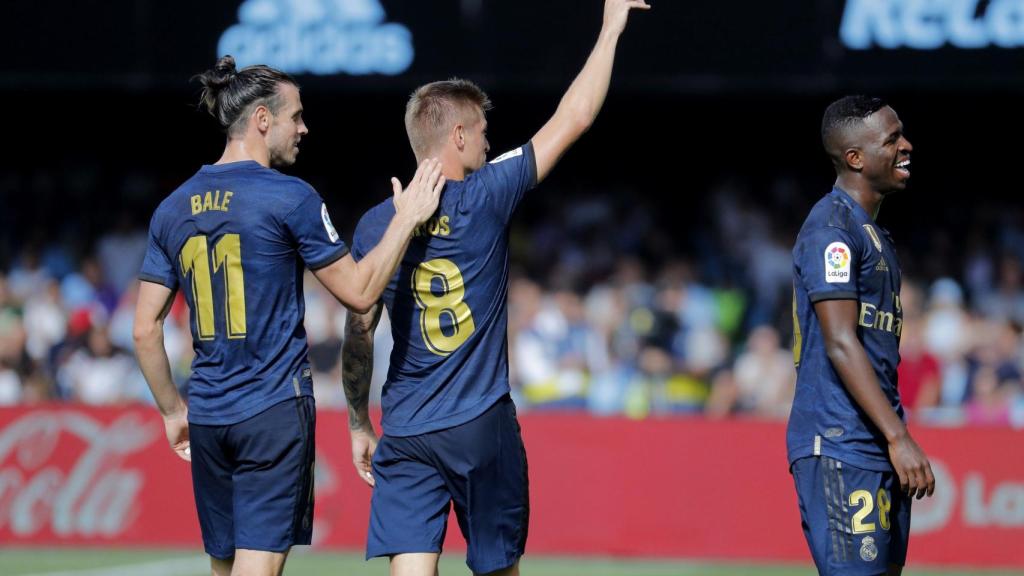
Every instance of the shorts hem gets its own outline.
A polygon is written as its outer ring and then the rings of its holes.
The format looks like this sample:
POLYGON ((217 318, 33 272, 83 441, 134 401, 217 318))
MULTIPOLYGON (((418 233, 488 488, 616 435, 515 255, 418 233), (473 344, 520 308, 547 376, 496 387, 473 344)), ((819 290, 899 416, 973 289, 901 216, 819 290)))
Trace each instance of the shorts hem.
POLYGON ((516 564, 522 556, 522 553, 509 559, 499 562, 487 564, 470 563, 467 559, 467 565, 474 574, 484 574, 500 570, 506 569, 516 564))
POLYGON ((285 545, 285 544, 270 545, 250 543, 251 544, 236 544, 235 550, 243 549, 250 550, 277 553, 284 553, 289 551, 293 547, 297 545, 307 545, 310 543, 296 542, 294 543, 285 545))
POLYGON ((204 545, 204 552, 209 556, 221 560, 227 560, 235 556, 235 549, 231 549, 230 551, 226 552, 223 550, 218 548, 214 548, 210 546, 204 545))
POLYGON ((866 567, 862 569, 859 569, 843 565, 845 566, 833 566, 821 573, 827 576, 884 576, 887 572, 887 567, 881 568, 882 572, 879 572, 879 568, 866 567))
POLYGON ((390 548, 368 549, 365 556, 365 560, 369 560, 375 558, 395 556, 399 554, 416 553, 433 553, 442 554, 442 547, 435 545, 407 545, 405 546, 398 546, 390 548))

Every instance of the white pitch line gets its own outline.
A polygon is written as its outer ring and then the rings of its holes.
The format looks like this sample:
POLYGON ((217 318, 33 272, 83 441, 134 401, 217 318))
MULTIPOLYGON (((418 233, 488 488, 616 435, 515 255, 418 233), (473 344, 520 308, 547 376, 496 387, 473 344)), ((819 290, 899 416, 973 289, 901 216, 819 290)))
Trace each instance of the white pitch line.
POLYGON ((178 558, 133 564, 127 564, 104 567, 65 571, 27 574, 24 576, 191 576, 204 575, 210 572, 209 560, 204 557, 192 557, 190 558, 178 558))

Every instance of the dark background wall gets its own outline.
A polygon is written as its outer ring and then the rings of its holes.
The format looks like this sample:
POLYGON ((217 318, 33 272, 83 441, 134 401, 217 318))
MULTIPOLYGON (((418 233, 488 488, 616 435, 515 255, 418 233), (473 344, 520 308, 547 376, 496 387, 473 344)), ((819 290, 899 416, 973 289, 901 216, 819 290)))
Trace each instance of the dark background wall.
MULTIPOLYGON (((829 188, 833 175, 817 138, 822 109, 838 95, 860 90, 888 98, 900 115, 915 146, 912 187, 886 204, 880 222, 896 231, 898 241, 925 252, 962 250, 977 227, 1018 204, 1013 176, 1022 117, 1017 106, 1024 89, 1017 46, 960 49, 947 42, 935 50, 844 48, 840 33, 844 12, 870 5, 887 7, 868 29, 901 33, 928 25, 938 33, 971 24, 978 30, 993 30, 999 2, 978 2, 972 16, 941 12, 909 16, 901 3, 873 0, 784 2, 656 2, 651 13, 634 15, 620 45, 613 87, 597 124, 520 211, 522 225, 542 216, 552 195, 582 196, 593 190, 614 190, 622 202, 648 202, 684 250, 708 216, 708 198, 722 182, 741 181, 751 203, 770 210, 783 227, 795 227, 812 201, 829 188), (795 193, 779 192, 779 182, 790 182, 795 193), (934 246, 936 236, 952 240, 934 246)), ((195 108, 197 88, 188 78, 213 64, 221 32, 239 21, 239 2, 135 1, 41 3, 17 0, 7 4, 1 29, 0 94, 5 105, 5 151, 0 162, 0 261, 10 261, 19 245, 39 235, 64 235, 86 240, 122 221, 145 222, 156 203, 202 163, 215 160, 224 141, 211 120, 195 108)), ((600 2, 493 2, 453 0, 434 2, 382 2, 388 21, 408 28, 417 55, 408 71, 397 75, 299 75, 310 133, 293 173, 316 185, 349 236, 360 212, 388 194, 388 176, 409 177, 414 167, 401 124, 405 97, 418 83, 459 74, 474 79, 488 91, 496 105, 490 116, 493 153, 524 143, 543 123, 587 55, 600 24, 600 2)))

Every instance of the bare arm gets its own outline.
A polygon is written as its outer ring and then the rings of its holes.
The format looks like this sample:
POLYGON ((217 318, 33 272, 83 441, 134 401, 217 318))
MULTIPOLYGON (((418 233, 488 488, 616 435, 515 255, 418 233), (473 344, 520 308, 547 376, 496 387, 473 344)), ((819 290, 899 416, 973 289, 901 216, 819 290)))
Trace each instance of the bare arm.
POLYGON ((421 163, 408 187, 403 191, 397 179, 392 178, 396 212, 378 245, 357 263, 349 254, 325 267, 314 270, 314 275, 337 299, 352 310, 366 312, 376 303, 396 269, 408 245, 416 226, 429 219, 436 209, 445 178, 441 174, 440 163, 432 158, 421 163))
POLYGON ((346 322, 345 336, 342 351, 342 377, 345 395, 347 400, 350 433, 352 445, 353 463, 360 477, 371 486, 375 485, 372 474, 372 458, 378 439, 369 416, 368 406, 373 364, 373 335, 381 315, 381 306, 378 302, 364 314, 350 312, 346 322))
POLYGON ((900 479, 901 487, 907 494, 918 498, 933 494, 935 480, 927 457, 910 435, 906 426, 893 409, 881 388, 863 346, 857 338, 857 302, 853 300, 826 300, 815 303, 814 308, 822 328, 827 354, 845 386, 855 401, 884 435, 889 445, 889 457, 900 479))
POLYGON ((604 10, 604 20, 597 42, 583 68, 563 96, 555 113, 532 139, 537 165, 537 182, 542 182, 562 156, 577 139, 590 128, 602 106, 608 90, 618 40, 625 27, 629 11, 634 8, 646 10, 651 7, 643 0, 606 0, 604 10))
POLYGON ((133 334, 138 362, 164 420, 166 434, 172 449, 183 459, 190 460, 190 456, 187 415, 187 407, 172 379, 168 357, 164 347, 163 332, 164 320, 170 308, 174 293, 171 289, 156 283, 142 281, 140 284, 133 330, 133 334))

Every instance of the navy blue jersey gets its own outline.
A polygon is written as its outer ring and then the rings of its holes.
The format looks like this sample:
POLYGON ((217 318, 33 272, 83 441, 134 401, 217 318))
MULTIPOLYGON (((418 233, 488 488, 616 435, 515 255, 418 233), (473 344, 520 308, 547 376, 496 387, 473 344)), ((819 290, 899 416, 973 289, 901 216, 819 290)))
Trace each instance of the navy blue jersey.
POLYGON ((835 188, 814 206, 800 231, 794 250, 794 355, 797 366, 796 394, 788 425, 787 442, 790 463, 805 456, 826 455, 868 470, 886 471, 891 469, 886 440, 848 392, 827 356, 821 328, 813 306, 817 302, 830 299, 849 299, 858 301, 858 338, 865 350, 884 394, 901 418, 904 414, 897 388, 898 349, 903 320, 899 296, 901 277, 897 256, 887 233, 879 228, 861 206, 842 190, 835 188))
MULTIPOLYGON (((410 436, 456 426, 479 416, 509 391, 507 357, 508 223, 524 192, 536 185, 536 165, 531 143, 500 156, 462 181, 447 181, 436 215, 418 229, 383 297, 391 321, 394 344, 390 366, 382 394, 383 430, 391 436, 410 436)), ((353 243, 353 257, 359 261, 380 241, 395 211, 390 198, 365 213, 357 227, 353 243)))
POLYGON ((303 267, 321 268, 344 256, 349 251, 333 227, 321 197, 307 183, 250 161, 205 166, 164 200, 151 217, 148 249, 139 278, 175 289, 182 286, 189 308, 195 356, 188 387, 189 421, 196 424, 219 425, 237 423, 287 398, 313 394, 304 328, 303 267))

